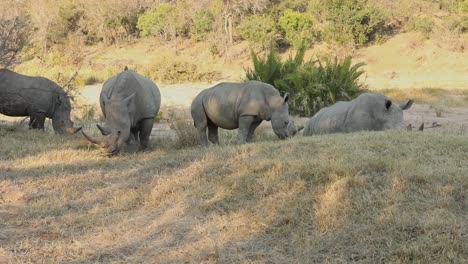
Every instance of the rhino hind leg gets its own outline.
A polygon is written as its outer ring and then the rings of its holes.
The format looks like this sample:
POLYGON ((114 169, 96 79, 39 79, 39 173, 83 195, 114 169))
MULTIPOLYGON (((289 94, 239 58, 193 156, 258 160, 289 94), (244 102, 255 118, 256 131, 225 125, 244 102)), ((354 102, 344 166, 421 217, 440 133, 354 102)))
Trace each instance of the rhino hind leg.
POLYGON ((215 124, 208 120, 208 139, 211 143, 215 144, 219 144, 218 128, 215 124))
POLYGON ((140 145, 140 150, 144 151, 148 149, 149 147, 149 141, 152 130, 154 119, 155 118, 149 118, 141 121, 140 126, 138 137, 139 137, 140 145))
POLYGON ((45 114, 41 113, 31 113, 30 116, 29 128, 32 129, 39 129, 44 130, 45 116, 45 114))
POLYGON ((261 121, 254 122, 250 125, 246 141, 248 142, 252 142, 254 138, 255 132, 256 128, 260 125, 262 121, 260 120, 261 121))
POLYGON ((208 123, 208 119, 202 105, 200 104, 192 105, 191 114, 194 121, 194 126, 196 127, 201 145, 206 146, 209 144, 207 134, 208 123))

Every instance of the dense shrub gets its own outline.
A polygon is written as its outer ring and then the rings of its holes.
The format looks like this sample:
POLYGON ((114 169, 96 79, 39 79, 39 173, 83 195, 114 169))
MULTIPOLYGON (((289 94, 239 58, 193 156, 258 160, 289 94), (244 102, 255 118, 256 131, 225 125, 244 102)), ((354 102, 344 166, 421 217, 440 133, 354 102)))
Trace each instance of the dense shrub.
POLYGON ((285 62, 281 62, 279 56, 272 48, 270 52, 263 60, 254 54, 252 56, 254 68, 246 70, 246 78, 249 80, 257 80, 271 84, 281 91, 289 92, 292 96, 290 100, 290 112, 304 116, 311 116, 323 107, 333 104, 340 100, 348 100, 352 99, 358 95, 364 86, 358 79, 364 72, 361 68, 364 64, 360 63, 353 65, 351 57, 348 57, 341 61, 336 58, 326 58, 322 60, 312 61, 304 63, 304 54, 306 49, 302 46, 298 51, 295 57, 290 56, 285 62))
POLYGON ((210 12, 206 11, 203 11, 196 13, 194 18, 193 19, 193 24, 191 30, 191 34, 195 39, 199 41, 205 39, 207 34, 212 28, 214 20, 214 16, 210 12))
POLYGON ((434 21, 429 17, 414 17, 412 18, 411 18, 406 27, 408 31, 416 31, 422 33, 425 37, 429 37, 430 33, 432 32, 435 25, 434 21))
POLYGON ((255 46, 259 46, 263 48, 267 47, 273 41, 276 31, 275 21, 271 18, 267 16, 261 15, 253 15, 246 19, 239 25, 238 29, 242 38, 248 41, 255 46))
POLYGON ((186 29, 186 22, 178 13, 175 5, 170 3, 165 3, 159 5, 154 9, 147 12, 143 14, 138 18, 137 27, 140 31, 142 36, 161 36, 164 40, 168 40, 174 38, 179 34, 184 32, 186 29))
POLYGON ((286 40, 296 48, 298 48, 305 43, 309 43, 313 40, 314 36, 313 25, 311 17, 307 14, 287 9, 279 20, 279 24, 282 29, 285 33, 286 40))
POLYGON ((371 6, 368 6, 364 0, 316 0, 316 5, 311 5, 311 8, 316 8, 312 11, 325 17, 325 19, 328 23, 324 33, 326 39, 340 43, 340 44, 353 43, 361 45, 370 43, 381 38, 384 34, 386 17, 381 11, 371 6))

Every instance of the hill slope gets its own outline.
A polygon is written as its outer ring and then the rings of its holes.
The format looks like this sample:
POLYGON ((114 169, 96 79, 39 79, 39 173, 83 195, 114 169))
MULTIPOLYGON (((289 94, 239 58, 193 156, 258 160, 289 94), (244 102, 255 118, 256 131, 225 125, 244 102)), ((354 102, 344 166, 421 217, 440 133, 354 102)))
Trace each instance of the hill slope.
POLYGON ((82 138, 64 138, 38 132, 0 127, 0 191, 0 253, 13 262, 80 263, 143 263, 342 263, 355 261, 365 263, 389 262, 460 263, 468 261, 468 137, 446 134, 404 132, 362 133, 267 141, 241 146, 225 146, 176 150, 154 141, 155 150, 143 154, 122 156, 110 159, 100 156, 97 150, 89 149, 82 138))

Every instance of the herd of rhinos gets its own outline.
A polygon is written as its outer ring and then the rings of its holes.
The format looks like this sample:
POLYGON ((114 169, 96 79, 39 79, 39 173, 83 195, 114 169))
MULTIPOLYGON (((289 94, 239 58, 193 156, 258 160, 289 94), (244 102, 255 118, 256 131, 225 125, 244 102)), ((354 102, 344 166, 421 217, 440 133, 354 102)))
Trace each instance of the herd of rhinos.
MULTIPOLYGON (((288 111, 289 93, 281 96, 279 91, 271 85, 257 81, 250 81, 241 83, 221 83, 202 91, 193 101, 191 107, 191 114, 202 145, 214 144, 218 143, 218 127, 225 129, 239 129, 239 143, 250 142, 253 138, 255 130, 263 120, 270 121, 274 132, 281 140, 293 136, 303 128, 303 136, 328 133, 343 133, 366 130, 378 131, 382 130, 404 128, 403 111, 411 107, 413 99, 398 106, 382 94, 365 93, 350 102, 340 102, 322 109, 309 120, 305 126, 296 126, 288 111)), ((158 88, 153 81, 125 67, 123 71, 105 82, 100 95, 100 106, 105 119, 105 126, 96 125, 104 137, 98 140, 81 131, 87 140, 101 147, 110 155, 118 154, 122 150, 133 152, 147 149, 154 121, 160 108, 161 96, 158 88)), ((81 130, 81 127, 76 128, 70 118, 71 105, 69 97, 60 86, 47 78, 25 76, 6 69, 0 69, 0 113, 9 116, 30 116, 29 127, 35 129, 44 129, 45 118, 51 118, 54 132, 73 134, 81 130)))

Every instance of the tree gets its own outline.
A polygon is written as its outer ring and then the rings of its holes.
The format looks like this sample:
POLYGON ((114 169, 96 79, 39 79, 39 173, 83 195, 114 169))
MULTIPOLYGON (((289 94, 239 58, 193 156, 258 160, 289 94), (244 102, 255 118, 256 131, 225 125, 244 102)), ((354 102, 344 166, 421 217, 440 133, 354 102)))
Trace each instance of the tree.
POLYGON ((0 65, 5 68, 7 68, 17 63, 18 61, 18 56, 27 41, 27 34, 26 30, 28 23, 27 18, 18 16, 13 18, 0 18, 0 65))

